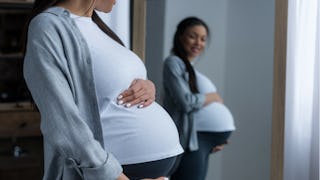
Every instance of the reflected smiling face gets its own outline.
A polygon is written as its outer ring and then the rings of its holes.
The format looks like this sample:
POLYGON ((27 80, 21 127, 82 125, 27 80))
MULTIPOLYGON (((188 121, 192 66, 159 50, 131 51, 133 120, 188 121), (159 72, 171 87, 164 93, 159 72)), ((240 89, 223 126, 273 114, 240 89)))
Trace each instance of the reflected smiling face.
POLYGON ((95 9, 103 12, 108 13, 112 10, 113 6, 116 4, 116 0, 96 0, 95 7, 95 9))
POLYGON ((185 51, 186 51, 188 58, 189 62, 190 61, 194 60, 194 58, 200 55, 203 51, 205 47, 207 39, 207 32, 205 27, 201 25, 197 25, 189 27, 185 32, 184 32, 180 38, 182 44, 185 51))

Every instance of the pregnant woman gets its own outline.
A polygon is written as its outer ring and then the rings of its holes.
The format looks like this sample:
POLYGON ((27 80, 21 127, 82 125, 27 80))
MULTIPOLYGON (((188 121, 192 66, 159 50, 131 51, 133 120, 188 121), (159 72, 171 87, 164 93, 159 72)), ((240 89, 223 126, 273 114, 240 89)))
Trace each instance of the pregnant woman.
POLYGON ((41 115, 41 129, 44 141, 44 154, 45 166, 43 179, 48 180, 77 180, 81 179, 90 180, 121 180, 166 177, 173 166, 177 155, 183 152, 176 127, 172 120, 165 110, 154 101, 155 91, 153 83, 147 80, 145 67, 141 60, 135 54, 125 47, 121 41, 99 17, 96 10, 108 13, 112 10, 115 0, 37 0, 35 4, 33 13, 28 28, 26 51, 24 62, 24 78, 41 115))
POLYGON ((226 144, 231 133, 235 128, 232 115, 228 109, 224 104, 213 83, 205 76, 193 68, 193 62, 204 50, 209 33, 207 25, 201 20, 195 17, 190 17, 181 21, 177 28, 174 38, 172 53, 165 61, 163 72, 163 79, 165 95, 164 98, 164 106, 172 117, 177 125, 180 137, 180 141, 186 152, 177 160, 171 180, 204 180, 206 176, 208 164, 208 160, 210 153, 221 150, 224 144, 226 144))

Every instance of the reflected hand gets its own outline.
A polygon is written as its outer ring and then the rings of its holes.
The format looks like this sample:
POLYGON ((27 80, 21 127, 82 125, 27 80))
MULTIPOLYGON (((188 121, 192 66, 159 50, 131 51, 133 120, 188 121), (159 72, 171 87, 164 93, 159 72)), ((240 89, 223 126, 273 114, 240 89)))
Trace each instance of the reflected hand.
POLYGON ((131 84, 128 89, 121 93, 118 97, 118 104, 122 104, 126 107, 130 107, 138 104, 138 108, 148 107, 151 103, 155 101, 155 95, 156 91, 155 86, 152 81, 148 80, 139 79, 135 79, 131 84))
POLYGON ((220 151, 224 148, 224 145, 217 145, 219 146, 215 146, 214 149, 213 147, 211 153, 214 153, 220 151))
POLYGON ((212 93, 213 97, 215 102, 223 103, 223 100, 221 96, 217 93, 212 93))
POLYGON ((229 143, 229 141, 228 139, 225 143, 225 144, 220 145, 213 147, 211 153, 213 153, 223 150, 224 146, 229 143))
POLYGON ((206 94, 206 99, 204 104, 205 106, 211 103, 216 102, 223 103, 223 100, 219 94, 215 92, 210 93, 206 94))

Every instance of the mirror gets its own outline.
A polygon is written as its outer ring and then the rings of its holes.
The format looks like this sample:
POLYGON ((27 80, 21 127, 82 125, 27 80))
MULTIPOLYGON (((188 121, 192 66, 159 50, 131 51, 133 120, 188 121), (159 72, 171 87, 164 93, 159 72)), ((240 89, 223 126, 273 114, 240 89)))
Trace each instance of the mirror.
POLYGON ((225 103, 230 109, 233 114, 237 129, 232 135, 229 145, 221 152, 211 155, 207 178, 207 180, 219 179, 224 180, 232 180, 236 179, 245 180, 269 180, 271 171, 271 146, 272 124, 272 97, 273 75, 275 1, 255 0, 226 0, 222 1, 214 0, 200 0, 196 1, 188 0, 147 0, 146 23, 146 41, 145 58, 148 71, 148 77, 157 85, 157 99, 161 103, 162 75, 162 62, 169 55, 172 44, 173 35, 178 22, 188 16, 196 16, 204 20, 209 26, 211 33, 209 42, 205 51, 195 66, 201 72, 206 75, 214 82, 223 98, 225 103))

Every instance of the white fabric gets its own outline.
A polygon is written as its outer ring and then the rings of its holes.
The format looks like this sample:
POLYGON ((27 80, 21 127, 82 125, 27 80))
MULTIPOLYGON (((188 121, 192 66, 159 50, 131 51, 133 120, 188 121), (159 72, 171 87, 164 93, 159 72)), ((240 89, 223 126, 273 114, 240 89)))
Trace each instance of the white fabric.
POLYGON ((286 92, 285 117, 285 147, 284 170, 284 180, 319 180, 319 50, 320 20, 319 13, 320 9, 319 0, 289 0, 288 29, 287 53, 286 92))
POLYGON ((179 142, 178 133, 174 123, 166 111, 159 105, 155 102, 149 106, 141 109, 136 106, 127 108, 122 105, 118 105, 116 99, 118 95, 129 87, 133 80, 137 78, 146 79, 146 70, 142 61, 132 52, 113 40, 100 30, 96 24, 90 18, 82 17, 74 17, 76 22, 88 44, 93 61, 93 66, 96 90, 99 105, 100 115, 103 127, 105 145, 105 149, 115 155, 121 164, 129 164, 145 162, 157 160, 174 156, 183 152, 179 142))
MULTIPOLYGON (((218 132, 232 131, 236 129, 235 128, 233 117, 229 109, 223 104, 214 102, 202 108, 194 113, 194 118, 196 125, 196 127, 197 131, 201 131, 218 132)), ((197 85, 198 88, 200 93, 204 94, 208 93, 217 92, 217 89, 213 83, 206 76, 202 74, 198 71, 196 71, 197 85)))

